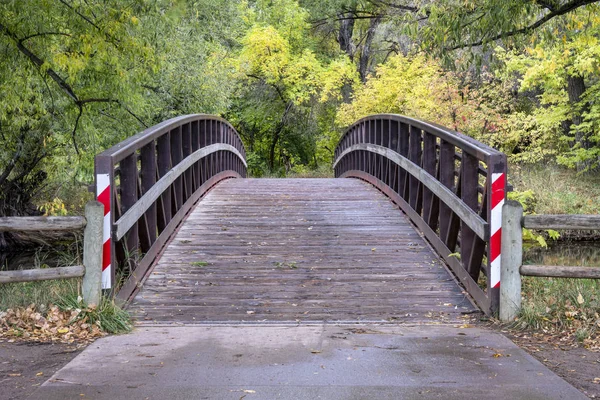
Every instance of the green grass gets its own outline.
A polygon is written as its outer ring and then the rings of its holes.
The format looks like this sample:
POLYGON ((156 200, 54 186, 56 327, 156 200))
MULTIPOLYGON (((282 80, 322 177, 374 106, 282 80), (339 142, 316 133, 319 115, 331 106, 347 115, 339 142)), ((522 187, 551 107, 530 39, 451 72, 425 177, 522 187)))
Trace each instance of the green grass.
POLYGON ((99 307, 89 307, 81 301, 81 297, 70 295, 57 300, 56 304, 61 310, 66 311, 80 309, 81 311, 77 316, 76 320, 82 320, 86 318, 89 324, 99 324, 100 328, 105 332, 113 334, 118 334, 130 332, 132 328, 131 317, 126 311, 122 309, 111 299, 107 297, 103 297, 99 307))
MULTIPOLYGON (((531 329, 541 331, 549 335, 563 338, 570 337, 574 342, 593 343, 600 332, 600 280, 553 278, 523 277, 522 284, 522 309, 518 319, 513 326, 519 329, 531 329)), ((516 191, 523 192, 530 190, 534 192, 528 210, 537 214, 596 214, 600 212, 600 175, 580 175, 573 171, 551 165, 537 166, 525 166, 511 165, 510 181, 516 191)), ((532 262, 547 265, 579 265, 600 266, 599 261, 579 254, 566 252, 562 254, 543 249, 538 251, 537 259, 532 262)), ((568 237, 577 237, 581 233, 571 232, 568 237)), ((566 238, 565 232, 560 232, 566 238)))
POLYGON ((600 174, 579 175, 574 170, 570 170, 550 164, 546 165, 527 166, 509 165, 509 182, 514 185, 514 191, 521 191, 532 190, 534 194, 534 211, 538 214, 600 214, 600 174))
POLYGON ((11 308, 26 307, 32 304, 45 307, 51 304, 55 304, 59 299, 73 296, 77 297, 81 280, 79 277, 75 279, 51 280, 36 282, 13 283, 7 284, 0 284, 0 310, 5 310, 11 308))

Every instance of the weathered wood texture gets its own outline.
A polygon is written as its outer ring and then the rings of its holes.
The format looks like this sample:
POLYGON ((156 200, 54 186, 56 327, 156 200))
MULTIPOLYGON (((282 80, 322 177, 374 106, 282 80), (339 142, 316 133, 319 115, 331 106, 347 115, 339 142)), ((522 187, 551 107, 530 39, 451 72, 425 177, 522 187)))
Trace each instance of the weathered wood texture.
POLYGON ((36 232, 45 231, 70 231, 83 230, 86 224, 86 221, 84 217, 77 216, 61 217, 50 217, 41 216, 37 217, 0 217, 0 232, 27 232, 32 231, 36 232))
POLYGON ((501 219, 499 209, 495 207, 505 199, 506 156, 497 150, 459 133, 437 125, 395 114, 380 114, 366 117, 351 125, 342 136, 335 150, 334 172, 337 178, 360 178, 377 187, 395 202, 420 229, 424 235, 452 269, 485 314, 493 315, 498 311, 500 270, 499 263, 495 261, 500 253, 500 241, 491 237, 498 230, 501 219))
POLYGON ((556 215, 549 214, 545 215, 528 215, 523 217, 523 227, 530 229, 562 229, 585 230, 600 230, 600 215, 582 215, 570 214, 556 215))
POLYGON ((600 279, 600 267, 570 266, 532 265, 522 265, 520 268, 520 274, 524 276, 547 277, 571 278, 578 279, 600 279))
POLYGON ((447 270, 404 216, 392 202, 369 184, 353 179, 236 179, 221 182, 197 205, 166 249, 130 306, 130 310, 139 322, 206 323, 214 322, 377 321, 420 323, 459 322, 466 313, 475 312, 474 307, 447 270))
POLYGON ((60 279, 78 278, 83 276, 85 272, 84 266, 70 266, 68 267, 61 267, 41 269, 31 269, 11 271, 0 271, 0 283, 9 283, 26 282, 47 280, 60 279))

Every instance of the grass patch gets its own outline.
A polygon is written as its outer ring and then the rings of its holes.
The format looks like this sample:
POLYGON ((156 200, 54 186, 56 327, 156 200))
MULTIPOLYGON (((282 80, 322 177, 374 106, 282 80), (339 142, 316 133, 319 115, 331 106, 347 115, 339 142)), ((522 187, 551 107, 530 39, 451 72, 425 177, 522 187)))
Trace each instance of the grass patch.
POLYGON ((50 280, 45 281, 16 283, 0 284, 0 310, 5 310, 12 308, 26 307, 32 304, 40 306, 47 306, 50 304, 55 304, 59 299, 78 296, 81 278, 74 279, 50 280))
POLYGON ((533 211, 538 214, 598 214, 600 210, 600 174, 579 175, 576 171, 549 164, 549 165, 537 165, 531 166, 509 165, 509 182, 514 185, 514 191, 521 191, 532 190, 534 194, 533 211))
POLYGON ((598 337, 600 332, 600 281, 579 279, 522 277, 523 295, 522 310, 514 326, 519 329, 528 329, 539 330, 562 341, 569 338, 590 347, 600 348, 598 337))
POLYGON ((126 311, 122 309, 111 299, 103 297, 99 306, 88 306, 82 301, 81 297, 71 295, 58 300, 56 304, 62 311, 77 311, 77 314, 70 323, 84 321, 89 324, 97 324, 105 333, 118 334, 131 332, 132 326, 130 315, 126 311))
MULTIPOLYGON (((590 348, 600 348, 600 280, 554 278, 522 277, 522 311, 512 326, 517 329, 536 330, 558 343, 569 344, 581 344, 590 348)), ((598 214, 600 210, 600 175, 581 175, 574 171, 550 164, 541 166, 510 165, 510 181, 514 186, 515 191, 522 192, 532 191, 526 196, 526 206, 529 212, 540 214, 598 214)), ((600 260, 584 252, 559 250, 560 242, 558 242, 555 249, 535 249, 534 264, 549 265, 567 265, 600 266, 600 260)), ((561 236, 574 238, 589 237, 597 232, 563 232, 561 236)), ((526 254, 525 258, 531 261, 532 254, 526 254)))

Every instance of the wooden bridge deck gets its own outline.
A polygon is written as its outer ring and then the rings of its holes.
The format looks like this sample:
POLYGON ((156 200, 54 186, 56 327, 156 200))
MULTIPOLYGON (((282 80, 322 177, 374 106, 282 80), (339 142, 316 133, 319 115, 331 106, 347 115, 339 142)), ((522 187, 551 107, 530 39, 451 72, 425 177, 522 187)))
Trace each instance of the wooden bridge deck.
POLYGON ((369 184, 353 179, 232 179, 219 184, 194 209, 170 243, 131 305, 130 310, 140 323, 171 322, 189 323, 329 321, 334 322, 400 322, 415 323, 458 322, 464 314, 473 312, 475 308, 440 261, 405 217, 391 201, 369 184))

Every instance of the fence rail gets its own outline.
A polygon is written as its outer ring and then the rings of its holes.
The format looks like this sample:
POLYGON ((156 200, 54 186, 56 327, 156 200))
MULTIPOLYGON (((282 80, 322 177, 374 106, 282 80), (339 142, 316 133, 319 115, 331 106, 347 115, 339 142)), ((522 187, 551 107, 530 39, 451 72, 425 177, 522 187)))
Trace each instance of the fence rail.
POLYGON ((53 217, 36 216, 34 217, 0 217, 0 232, 16 232, 49 231, 59 232, 62 231, 75 231, 83 229, 85 227, 86 221, 84 217, 79 216, 53 217))
POLYGON ((335 151, 334 171, 336 177, 350 177, 362 179, 372 184, 384 193, 404 211, 423 233, 436 250, 444 259, 483 311, 489 314, 496 312, 499 305, 501 210, 505 197, 506 155, 471 138, 438 125, 398 115, 381 114, 363 118, 350 127, 342 137, 335 151), (485 288, 480 287, 481 275, 487 276, 485 288))
POLYGON ((125 276, 126 280, 116 296, 126 302, 135 294, 160 251, 194 204, 213 186, 222 180, 246 176, 246 153, 241 140, 234 128, 222 118, 203 114, 196 114, 174 118, 152 127, 97 155, 95 160, 96 194, 105 207, 104 249, 103 264, 103 288, 114 288, 117 275, 125 276))
POLYGON ((504 321, 513 321, 518 315, 521 308, 521 276, 570 278, 577 279, 600 279, 600 267, 565 266, 523 265, 522 236, 522 228, 535 229, 563 229, 586 230, 600 230, 600 215, 574 215, 570 214, 558 215, 529 215, 523 216, 523 209, 520 203, 513 201, 508 201, 503 207, 503 227, 502 246, 507 249, 503 250, 502 267, 502 279, 500 295, 500 318, 504 321))
POLYGON ((84 228, 83 256, 83 265, 41 269, 29 269, 13 271, 0 271, 0 284, 37 281, 59 279, 82 278, 82 296, 87 304, 99 304, 101 300, 102 250, 102 237, 104 214, 104 206, 96 201, 90 201, 85 208, 85 217, 6 217, 0 218, 0 231, 8 232, 31 231, 77 231, 84 228))

